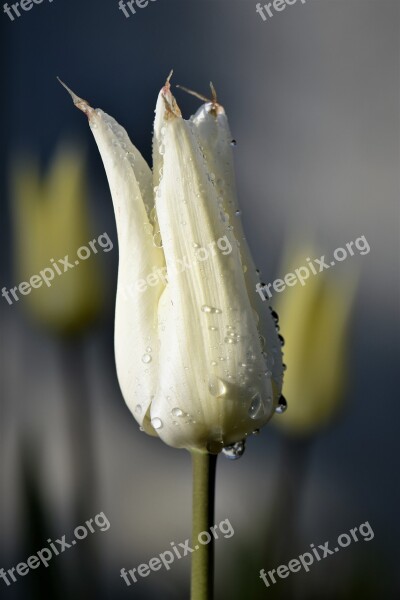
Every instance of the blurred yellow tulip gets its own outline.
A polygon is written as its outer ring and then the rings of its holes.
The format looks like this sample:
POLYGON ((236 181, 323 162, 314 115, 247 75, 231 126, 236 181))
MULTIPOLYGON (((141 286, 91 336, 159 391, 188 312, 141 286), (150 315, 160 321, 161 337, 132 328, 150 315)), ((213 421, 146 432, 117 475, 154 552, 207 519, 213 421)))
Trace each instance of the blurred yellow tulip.
POLYGON ((102 306, 102 282, 98 264, 94 256, 80 261, 78 266, 75 261, 79 247, 88 245, 93 236, 91 231, 84 157, 76 147, 61 144, 46 175, 41 177, 37 159, 32 157, 16 160, 12 168, 11 185, 12 215, 14 234, 14 285, 27 281, 44 269, 53 267, 55 274, 50 286, 42 284, 28 294, 20 296, 21 304, 44 326, 60 333, 74 333, 91 322, 97 317, 102 306), (68 254, 71 266, 66 273, 59 262, 60 275, 54 265, 68 254))
MULTIPOLYGON (((356 277, 346 278, 341 273, 332 272, 312 275, 303 286, 298 283, 294 287, 286 289, 278 299, 276 307, 279 317, 279 322, 285 337, 284 359, 287 366, 284 383, 284 394, 288 401, 288 411, 279 419, 273 419, 273 423, 281 430, 297 436, 305 436, 315 433, 333 420, 341 406, 344 395, 347 377, 349 332, 349 320, 356 287, 356 277)), ((285 261, 281 273, 293 272, 298 266, 307 264, 306 257, 318 256, 318 249, 308 247, 301 251, 291 253, 292 261, 285 261)))

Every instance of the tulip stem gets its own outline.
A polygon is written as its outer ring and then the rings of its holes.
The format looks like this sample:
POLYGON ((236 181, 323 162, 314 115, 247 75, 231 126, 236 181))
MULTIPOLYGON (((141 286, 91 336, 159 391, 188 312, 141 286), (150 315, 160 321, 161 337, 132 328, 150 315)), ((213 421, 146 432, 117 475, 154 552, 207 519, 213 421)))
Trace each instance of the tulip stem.
POLYGON ((192 548, 195 549, 191 556, 192 561, 191 582, 191 600, 212 600, 213 594, 214 550, 214 538, 209 531, 214 522, 215 476, 217 455, 195 451, 192 451, 193 481, 192 548), (211 541, 204 543, 206 535, 199 540, 198 535, 203 532, 208 532, 211 541))

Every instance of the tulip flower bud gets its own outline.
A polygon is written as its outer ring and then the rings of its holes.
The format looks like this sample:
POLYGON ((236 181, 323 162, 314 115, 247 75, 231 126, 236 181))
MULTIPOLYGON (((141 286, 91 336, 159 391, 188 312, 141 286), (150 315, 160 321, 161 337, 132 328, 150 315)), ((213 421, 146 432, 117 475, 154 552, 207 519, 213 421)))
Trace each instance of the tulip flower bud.
POLYGON ((282 384, 282 354, 273 319, 266 305, 255 292, 256 272, 242 233, 235 192, 231 138, 224 110, 216 101, 205 104, 191 120, 184 120, 167 81, 157 99, 153 146, 153 175, 138 151, 131 143, 124 129, 101 110, 94 110, 85 102, 73 95, 74 103, 86 113, 104 162, 114 204, 118 234, 120 258, 116 308, 115 351, 118 376, 123 395, 134 416, 146 432, 157 435, 168 445, 216 453, 239 442, 270 419, 279 401, 282 384), (125 293, 129 284, 132 294, 125 293))

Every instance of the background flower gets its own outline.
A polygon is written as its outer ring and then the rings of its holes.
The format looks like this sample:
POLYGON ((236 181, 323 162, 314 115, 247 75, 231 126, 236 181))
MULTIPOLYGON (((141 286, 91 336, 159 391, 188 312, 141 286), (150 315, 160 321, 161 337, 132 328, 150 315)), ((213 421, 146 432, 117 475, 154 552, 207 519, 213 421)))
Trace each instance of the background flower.
MULTIPOLYGON (((340 272, 340 266, 336 266, 336 270, 310 275, 303 286, 299 283, 293 287, 285 289, 277 298, 275 305, 279 315, 282 330, 287 332, 285 347, 285 360, 289 366, 285 376, 285 393, 290 399, 290 411, 286 412, 283 418, 274 420, 274 424, 284 432, 298 436, 307 436, 317 432, 325 427, 335 419, 342 406, 346 392, 345 388, 351 368, 351 356, 349 350, 352 334, 350 317, 358 278, 354 271, 345 275, 340 272)), ((306 257, 318 257, 322 254, 316 246, 310 246, 296 250, 290 245, 286 252, 290 259, 282 262, 280 273, 291 273, 300 265, 306 265, 306 257)))
MULTIPOLYGON (((11 202, 13 222, 15 251, 14 258, 14 284, 28 280, 46 268, 50 268, 67 254, 73 262, 79 248, 88 244, 93 236, 93 228, 90 220, 85 159, 79 147, 60 143, 46 175, 42 175, 37 158, 31 155, 24 158, 17 158, 13 166, 11 181, 11 202)), ((67 333, 72 333, 91 323, 98 316, 103 305, 104 293, 99 264, 93 255, 92 260, 84 261, 63 273, 64 268, 61 264, 61 276, 56 273, 49 286, 43 284, 25 296, 21 296, 21 305, 32 313, 33 317, 52 330, 67 333)))

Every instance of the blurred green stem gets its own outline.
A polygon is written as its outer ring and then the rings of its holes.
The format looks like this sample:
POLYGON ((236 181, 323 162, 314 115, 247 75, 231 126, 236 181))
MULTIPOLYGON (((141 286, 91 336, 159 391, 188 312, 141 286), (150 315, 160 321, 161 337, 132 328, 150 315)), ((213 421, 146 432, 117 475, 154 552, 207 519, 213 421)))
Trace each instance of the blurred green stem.
MULTIPOLYGON (((98 500, 97 494, 96 457, 94 442, 94 414, 91 401, 91 389, 87 363, 87 342, 84 336, 78 335, 61 338, 59 343, 64 380, 66 419, 65 425, 68 429, 71 460, 74 476, 74 488, 71 494, 73 515, 73 521, 77 524, 84 522, 94 511, 98 500)), ((98 580, 99 559, 97 542, 94 537, 86 540, 85 550, 81 552, 79 559, 79 575, 70 581, 78 588, 76 593, 83 597, 88 597, 90 591, 96 599, 99 595, 98 580)))
POLYGON ((192 547, 194 551, 191 556, 192 561, 191 582, 191 600, 212 600, 213 596, 214 548, 214 539, 212 535, 209 544, 199 544, 198 535, 205 530, 209 533, 210 528, 214 523, 215 478, 217 455, 195 451, 192 451, 193 485, 192 540, 192 547))
POLYGON ((275 490, 270 526, 265 537, 268 544, 269 556, 271 552, 271 540, 274 548, 274 561, 278 564, 287 560, 290 554, 297 551, 297 537, 309 465, 314 438, 312 436, 303 438, 288 436, 283 436, 278 474, 275 490))

